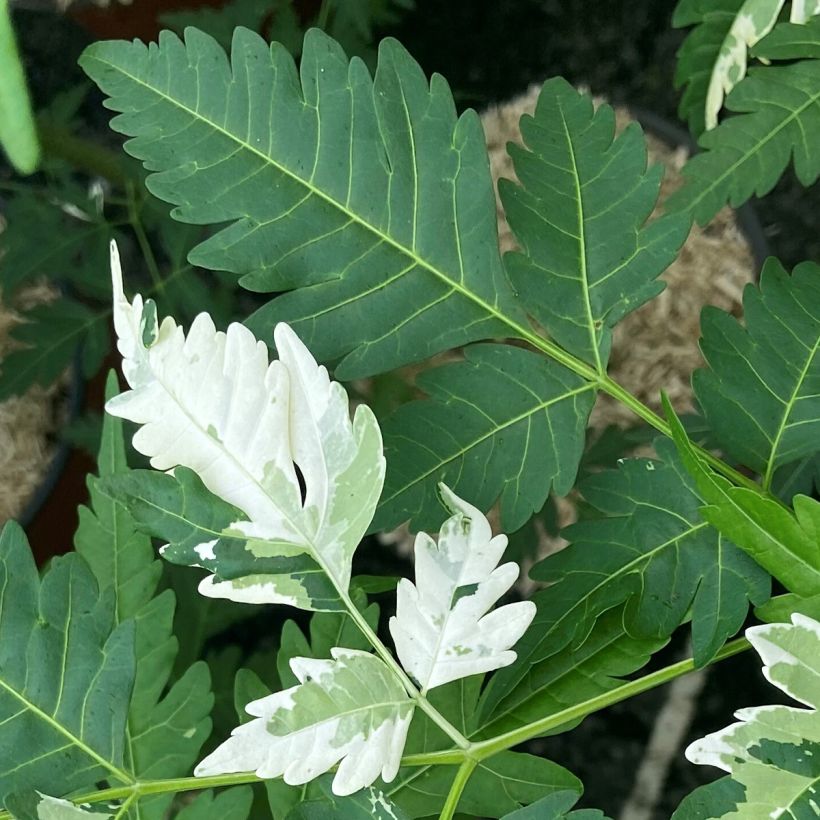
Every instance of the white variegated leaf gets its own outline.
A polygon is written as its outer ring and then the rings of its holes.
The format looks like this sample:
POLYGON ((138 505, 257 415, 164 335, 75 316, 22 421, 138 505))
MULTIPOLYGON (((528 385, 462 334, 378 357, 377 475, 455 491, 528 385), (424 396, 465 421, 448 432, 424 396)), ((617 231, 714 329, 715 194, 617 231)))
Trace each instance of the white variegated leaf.
POLYGON ((808 21, 812 17, 820 13, 820 0, 792 0, 790 15, 790 22, 797 24, 802 24, 808 21))
POLYGON ((763 673, 769 681, 791 697, 806 705, 808 709, 777 705, 741 709, 736 714, 738 722, 693 743, 686 750, 687 759, 695 763, 715 766, 731 773, 732 778, 745 786, 744 801, 720 817, 753 820, 760 818, 813 817, 820 812, 820 670, 820 623, 795 612, 789 624, 777 623, 748 628, 745 634, 764 662, 763 673))
POLYGON ((195 774, 201 776, 253 771, 261 778, 283 777, 291 786, 306 783, 339 764, 333 783, 333 792, 338 795, 347 795, 371 785, 378 777, 389 783, 398 771, 413 710, 413 704, 396 676, 379 658, 363 651, 335 648, 331 650, 332 660, 319 660, 299 657, 290 659, 290 665, 300 684, 247 704, 246 712, 256 718, 234 729, 232 736, 196 767, 195 774))
POLYGON ((104 806, 85 806, 77 805, 69 801, 41 793, 35 790, 29 790, 24 792, 10 795, 6 798, 5 805, 14 820, 108 820, 117 812, 117 808, 108 809, 104 806))
POLYGON ((528 601, 508 604, 487 615, 490 609, 518 578, 519 568, 513 561, 497 567, 507 543, 506 535, 492 536, 490 524, 481 512, 458 497, 444 485, 439 485, 444 501, 453 514, 442 526, 437 543, 425 533, 418 533, 414 548, 416 584, 402 578, 398 585, 396 615, 390 619, 390 628, 401 663, 421 686, 423 692, 451 681, 511 664, 517 656, 511 649, 527 628, 535 615, 535 605, 528 601))
MULTIPOLYGON (((161 471, 183 466, 195 471, 208 490, 246 514, 220 531, 240 545, 244 539, 249 558, 264 559, 307 553, 344 594, 348 587, 353 553, 371 520, 383 485, 384 465, 380 430, 370 409, 360 405, 351 424, 347 395, 340 384, 333 382, 287 325, 277 325, 274 335, 280 358, 269 363, 266 346, 241 324, 231 324, 225 332, 217 331, 208 314, 197 315, 187 335, 170 317, 157 324, 155 307, 137 295, 131 304, 125 299, 117 248, 112 244, 112 273, 114 288, 114 320, 125 376, 131 389, 107 402, 107 411, 142 425, 132 440, 136 450, 150 457, 152 466, 161 471), (298 472, 304 481, 304 500, 298 472)), ((227 581, 208 576, 199 588, 205 595, 257 603, 281 602, 301 605, 305 596, 295 594, 292 579, 277 575, 237 577, 236 569, 227 581)), ((188 552, 208 557, 214 572, 213 539, 188 552)))
POLYGON ((718 115, 723 105, 724 97, 745 77, 747 66, 747 50, 772 30, 785 0, 746 0, 741 7, 730 28, 721 46, 718 57, 713 67, 707 92, 705 108, 705 125, 707 130, 717 126, 718 115))

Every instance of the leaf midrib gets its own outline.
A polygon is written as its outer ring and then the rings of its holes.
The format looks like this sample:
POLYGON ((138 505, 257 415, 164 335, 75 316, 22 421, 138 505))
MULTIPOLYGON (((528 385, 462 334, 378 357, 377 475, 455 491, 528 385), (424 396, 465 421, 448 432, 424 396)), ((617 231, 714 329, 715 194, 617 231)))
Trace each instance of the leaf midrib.
POLYGON ((449 285, 463 296, 476 304, 493 317, 499 320, 528 339, 537 338, 530 330, 504 314, 484 299, 417 254, 413 248, 408 248, 349 208, 347 204, 342 203, 270 156, 207 117, 119 66, 95 55, 91 58, 119 73, 195 119, 209 126, 215 131, 236 143, 239 147, 257 156, 270 166, 306 188, 313 195, 333 206, 355 223, 366 229, 380 239, 414 261, 416 265, 425 269, 449 285))
POLYGON ((807 377, 809 369, 813 363, 820 347, 820 335, 818 335, 808 355, 794 387, 790 395, 780 419, 776 433, 771 443, 770 455, 767 461, 766 470, 762 482, 763 489, 769 492, 776 467, 776 457, 780 442, 786 430, 788 421, 795 404, 799 397, 798 395, 807 377))

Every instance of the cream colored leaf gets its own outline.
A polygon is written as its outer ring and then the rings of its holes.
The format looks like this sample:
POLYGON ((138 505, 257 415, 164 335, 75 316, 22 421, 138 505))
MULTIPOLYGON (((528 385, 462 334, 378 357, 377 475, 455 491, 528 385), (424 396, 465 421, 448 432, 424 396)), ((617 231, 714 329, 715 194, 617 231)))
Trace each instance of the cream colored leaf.
POLYGON ((397 613, 390 621, 390 628, 401 663, 425 691, 460 678, 510 665, 517 656, 511 649, 527 628, 535 615, 535 605, 530 601, 508 604, 487 615, 489 610, 517 579, 520 570, 514 562, 498 565, 507 543, 506 535, 492 536, 489 522, 479 510, 460 499, 445 486, 439 485, 444 501, 453 514, 443 525, 437 543, 424 532, 417 535, 414 548, 416 584, 402 578, 397 589, 397 613))
MULTIPOLYGON (((274 335, 280 358, 269 363, 267 348, 242 324, 231 324, 226 332, 218 331, 207 313, 196 316, 187 335, 170 317, 158 324, 154 307, 137 295, 130 304, 125 297, 117 248, 112 244, 112 275, 114 287, 114 320, 125 376, 131 389, 107 402, 107 411, 142 425, 133 438, 134 448, 149 457, 155 470, 171 470, 182 465, 194 471, 210 492, 242 511, 246 515, 221 531, 240 545, 244 536, 249 569, 244 581, 232 553, 229 580, 207 577, 199 589, 206 595, 251 601, 297 603, 305 597, 280 577, 276 584, 255 580, 254 560, 306 552, 344 593, 348 587, 353 553, 371 520, 383 484, 384 466, 380 430, 370 409, 360 405, 351 424, 347 397, 286 324, 277 325, 274 335), (304 501, 297 468, 304 480, 304 501)), ((214 540, 194 552, 211 557, 214 540)), ((220 574, 212 559, 208 569, 220 574)))
POLYGON ((285 782, 294 785, 305 784, 339 764, 333 783, 333 792, 338 795, 347 795, 369 786, 380 776, 386 783, 392 781, 398 771, 413 711, 413 703, 392 671, 378 657, 362 651, 335 648, 331 650, 332 661, 296 657, 290 660, 290 666, 299 681, 297 685, 248 704, 245 711, 256 718, 236 728, 230 738, 197 766, 194 774, 201 776, 253 771, 261 778, 284 777, 285 782))

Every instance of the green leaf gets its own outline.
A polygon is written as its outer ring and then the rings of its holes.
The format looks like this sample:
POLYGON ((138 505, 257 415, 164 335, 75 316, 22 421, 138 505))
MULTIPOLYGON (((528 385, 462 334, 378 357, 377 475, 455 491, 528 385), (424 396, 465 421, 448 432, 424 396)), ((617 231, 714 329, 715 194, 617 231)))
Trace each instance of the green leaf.
POLYGON ((331 660, 291 658, 291 668, 299 681, 297 685, 247 705, 245 710, 256 718, 237 727, 230 738, 196 767, 195 774, 199 776, 254 771, 262 778, 284 777, 286 784, 297 785, 308 782, 339 763, 333 782, 333 792, 343 797, 372 784, 380 775, 388 783, 398 770, 414 705, 398 679, 382 660, 366 652, 335 647, 331 660))
POLYGON ((16 523, 9 521, 0 532, 0 738, 0 748, 14 750, 13 756, 4 755, 0 764, 0 803, 11 793, 40 788, 61 794, 92 786, 105 777, 127 784, 131 779, 123 767, 123 743, 128 705, 135 673, 133 623, 115 624, 115 605, 112 591, 99 591, 93 575, 79 555, 55 558, 41 582, 24 534, 16 523))
MULTIPOLYGON (((472 817, 485 817, 496 818, 534 802, 546 795, 570 790, 575 800, 581 790, 581 782, 562 766, 534 755, 506 751, 478 763, 459 800, 458 811, 472 817)), ((455 767, 436 766, 429 769, 395 793, 390 789, 387 793, 413 818, 438 814, 445 801, 455 774, 455 767)), ((539 815, 543 818, 553 815, 539 815)))
MULTIPOLYGON (((518 662, 495 673, 483 694, 479 712, 480 737, 485 738, 509 731, 557 713, 602 694, 623 684, 620 676, 628 675, 645 665, 651 655, 665 644, 664 640, 634 637, 624 628, 624 611, 622 607, 611 609, 598 618, 585 640, 577 646, 573 646, 567 637, 555 639, 556 623, 562 620, 567 602, 556 585, 535 594, 531 599, 537 604, 537 613, 530 628, 516 646, 518 662)), ((554 731, 564 731, 576 725, 577 721, 562 726, 554 731)), ((571 580, 561 580, 560 585, 572 584, 571 580)))
POLYGON ((12 165, 20 174, 32 174, 37 168, 40 156, 40 149, 25 76, 11 21, 11 10, 8 0, 0 0, 0 143, 12 165))
POLYGON ((199 585, 201 595, 214 595, 213 588, 225 582, 231 583, 235 596, 252 603, 257 595, 261 595, 265 602, 278 601, 313 610, 343 610, 344 606, 328 575, 305 549, 294 549, 292 543, 250 538, 231 526, 245 518, 244 513, 209 491, 196 473, 186 467, 177 467, 173 476, 149 470, 135 470, 106 482, 106 489, 128 506, 136 522, 142 530, 167 542, 160 552, 166 560, 180 565, 202 567, 210 572, 199 585))
POLYGON ((108 296, 110 292, 107 277, 103 276, 108 256, 108 244, 113 232, 112 227, 96 214, 93 204, 84 193, 66 185, 56 185, 48 187, 48 195, 35 191, 22 192, 4 201, 4 218, 7 224, 0 236, 0 242, 4 301, 22 285, 42 276, 70 282, 85 293, 108 296))
POLYGON ((489 509, 500 496, 502 527, 516 531, 543 506, 553 484, 557 493, 564 495, 571 489, 583 450, 586 422, 595 399, 594 387, 579 376, 533 352, 516 347, 497 345, 474 345, 464 351, 465 359, 423 372, 415 382, 430 398, 405 404, 383 422, 387 471, 384 489, 371 530, 390 529, 409 519, 412 530, 437 528, 447 514, 438 497, 437 484, 443 482, 481 509, 489 509))
POLYGON ((744 325, 717 308, 704 308, 701 321, 702 331, 701 348, 709 367, 695 372, 693 384, 697 398, 718 442, 733 457, 762 475, 764 489, 770 490, 776 469, 786 464, 814 454, 819 450, 820 422, 820 266, 809 263, 798 265, 790 277, 776 260, 769 259, 763 269, 759 287, 748 286, 744 292, 744 325))
POLYGON ((211 791, 206 791, 198 794, 194 800, 183 806, 175 816, 173 820, 246 820, 250 811, 253 795, 253 789, 249 786, 241 786, 223 790, 216 795, 211 791))
POLYGON ((682 117, 688 117, 692 131, 697 135, 716 126, 723 99, 743 78, 746 72, 747 50, 772 30, 785 0, 720 0, 716 2, 696 2, 689 5, 682 22, 676 13, 675 25, 698 24, 679 49, 675 80, 677 86, 688 84, 678 111, 682 117))
MULTIPOLYGON (((206 664, 199 662, 186 669, 179 680, 168 688, 178 646, 172 631, 175 602, 174 594, 169 590, 156 594, 163 566, 156 560, 150 538, 138 532, 136 520, 131 510, 107 493, 109 481, 129 478, 121 420, 106 414, 104 418, 98 464, 99 477, 88 477, 91 506, 79 508, 80 523, 75 538, 75 548, 92 569, 102 592, 109 591, 115 602, 115 623, 133 621, 136 627, 135 651, 136 673, 125 732, 124 769, 136 779, 170 778, 189 774, 211 729, 210 713, 214 700, 210 688, 210 675, 206 664)), ((130 811, 131 816, 140 820, 160 820, 170 805, 171 795, 145 795, 130 811)), ((117 377, 111 372, 106 383, 106 396, 111 399, 118 391, 117 377)))
POLYGON ((735 208, 754 195, 762 196, 771 190, 792 159, 798 180, 805 186, 812 184, 820 173, 820 150, 804 135, 816 132, 820 126, 820 60, 804 60, 788 65, 754 68, 727 98, 726 107, 741 116, 730 117, 700 138, 700 144, 705 150, 691 158, 684 167, 685 185, 670 196, 666 203, 667 213, 685 212, 704 225, 727 203, 735 208))
POLYGON ((324 777, 317 780, 322 792, 322 797, 318 799, 305 800, 294 807, 286 816, 288 820, 352 820, 408 820, 408 816, 378 787, 369 787, 349 796, 341 797, 334 795, 330 787, 330 777, 324 777))
POLYGON ((437 74, 429 84, 418 66, 395 40, 383 41, 375 81, 357 58, 348 62, 338 45, 316 29, 306 35, 299 77, 287 50, 241 28, 234 35, 231 66, 215 40, 189 28, 185 44, 166 31, 151 50, 141 43, 101 42, 89 47, 80 62, 109 98, 107 106, 121 112, 111 126, 132 137, 125 148, 147 165, 149 190, 176 206, 174 218, 194 223, 232 223, 189 254, 192 264, 244 274, 243 284, 257 291, 289 291, 258 312, 248 323, 264 337, 277 321, 288 320, 320 360, 344 357, 335 373, 345 379, 381 372, 455 346, 496 335, 512 335, 509 321, 529 333, 504 273, 497 246, 495 206, 482 129, 476 114, 470 111, 457 118, 449 88, 437 74))
POLYGON ((763 39, 753 49, 753 55, 766 60, 787 60, 820 57, 820 18, 813 18, 804 23, 780 23, 763 39))
POLYGON ((693 449, 668 400, 664 396, 664 405, 674 440, 686 469, 695 480, 699 495, 709 505, 701 508, 701 516, 748 553, 755 561, 783 584, 789 591, 804 597, 810 597, 820 592, 820 549, 817 542, 820 529, 820 503, 806 496, 798 495, 794 497, 794 513, 777 501, 759 491, 735 486, 725 478, 711 471, 693 449))
POLYGON ((665 286, 656 278, 675 258, 690 228, 686 216, 663 217, 643 226, 657 200, 662 172, 660 165, 647 170, 646 147, 640 127, 633 123, 618 137, 614 137, 614 109, 603 104, 595 112, 591 98, 575 91, 564 79, 556 78, 544 83, 534 115, 521 117, 521 132, 527 148, 509 145, 516 173, 523 187, 503 178, 498 184, 507 219, 523 250, 505 256, 510 278, 533 316, 561 346, 604 373, 610 350, 613 326, 625 316, 658 294, 665 286))
POLYGON ((599 810, 588 809, 584 810, 568 811, 574 806, 578 799, 578 793, 574 791, 563 791, 549 795, 526 807, 504 816, 503 820, 549 820, 607 820, 599 810))
POLYGON ((5 803, 7 809, 15 820, 106 820, 114 816, 114 810, 96 806, 89 806, 81 807, 69 801, 49 796, 34 790, 29 790, 7 796, 5 803))
POLYGON ((687 758, 695 763, 719 767, 732 775, 733 780, 745 787, 745 793, 735 809, 725 810, 725 791, 716 792, 722 803, 719 814, 713 812, 708 816, 755 820, 762 817, 806 818, 816 816, 820 789, 820 694, 817 683, 820 676, 820 623, 795 613, 789 624, 775 624, 753 627, 747 630, 747 637, 763 660, 763 672, 768 681, 809 709, 781 705, 746 708, 736 714, 740 721, 691 744, 686 751, 687 758))
POLYGON ((25 322, 13 330, 12 338, 23 346, 3 357, 0 375, 0 400, 23 393, 35 383, 45 387, 50 386, 74 360, 78 347, 82 345, 81 368, 87 378, 97 371, 109 347, 109 311, 93 310, 80 302, 67 298, 62 298, 54 302, 37 306, 25 314, 25 322))
POLYGON ((728 812, 733 810, 742 802, 745 791, 743 785, 729 777, 723 777, 718 780, 696 789, 683 800, 672 816, 672 820, 712 820, 716 817, 722 817, 728 812))
POLYGON ((753 560, 700 518, 699 509, 701 502, 670 441, 658 440, 654 446, 662 460, 630 459, 622 461, 617 471, 606 471, 593 475, 579 486, 584 499, 605 516, 582 521, 562 531, 571 544, 535 566, 529 575, 535 580, 549 583, 569 579, 550 588, 547 594, 564 601, 564 612, 541 637, 545 641, 563 641, 569 636, 573 645, 581 645, 596 619, 603 611, 627 601, 623 620, 630 635, 666 638, 691 614, 695 664, 706 665, 730 635, 737 633, 746 618, 749 602, 760 604, 768 598, 770 587, 769 577, 753 560))

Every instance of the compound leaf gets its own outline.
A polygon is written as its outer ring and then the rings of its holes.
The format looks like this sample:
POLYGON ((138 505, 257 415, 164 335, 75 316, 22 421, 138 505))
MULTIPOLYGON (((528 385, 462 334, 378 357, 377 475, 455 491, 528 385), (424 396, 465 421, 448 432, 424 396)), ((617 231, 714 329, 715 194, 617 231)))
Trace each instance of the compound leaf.
POLYGON ((62 795, 75 789, 92 787, 97 780, 108 778, 127 784, 131 779, 123 767, 123 741, 129 702, 135 671, 133 622, 116 625, 114 597, 110 590, 101 591, 83 559, 73 554, 55 559, 41 582, 22 529, 10 520, 0 532, 0 748, 15 751, 0 758, 0 802, 12 793, 41 788, 62 795))
POLYGON ((307 32, 298 76, 292 58, 281 44, 267 45, 259 36, 241 27, 235 31, 230 64, 214 39, 188 28, 184 43, 169 32, 161 32, 158 46, 105 41, 90 46, 80 63, 110 98, 106 105, 122 113, 111 121, 114 128, 132 137, 125 147, 152 171, 147 185, 157 196, 176 205, 174 217, 191 223, 232 223, 189 254, 192 264, 244 274, 243 284, 258 291, 292 291, 268 304, 249 323, 264 334, 280 319, 292 324, 320 360, 345 357, 336 371, 340 378, 370 375, 488 336, 511 334, 507 321, 522 322, 521 313, 503 270, 497 243, 495 206, 482 129, 474 111, 457 118, 450 90, 439 75, 428 82, 417 64, 395 40, 384 40, 374 80, 359 59, 348 61, 338 44, 316 29, 307 32))
POLYGON ((390 415, 383 423, 387 469, 385 488, 371 529, 390 529, 409 519, 413 530, 438 528, 446 513, 439 500, 437 485, 441 481, 482 509, 489 509, 500 496, 501 526, 515 532, 543 507, 552 485, 561 496, 571 489, 583 450, 586 422, 595 399, 595 388, 581 377, 531 351, 512 346, 484 344, 466 347, 463 360, 422 372, 415 385, 431 398, 409 402, 390 415))
POLYGON ((245 711, 257 718, 237 727, 230 738, 196 767, 195 774, 200 776, 236 772, 254 771, 262 778, 284 777, 285 782, 292 785, 306 783, 339 764, 333 783, 333 793, 344 796, 369 786, 380 776, 388 783, 397 773, 414 705, 396 676, 380 659, 366 652, 333 648, 331 660, 292 658, 291 668, 299 681, 297 685, 248 704, 245 711))
POLYGON ((692 482, 677 458, 671 441, 658 440, 655 447, 662 460, 624 459, 618 469, 595 474, 579 486, 585 500, 606 517, 586 519, 562 531, 571 544, 543 561, 531 570, 532 579, 545 582, 569 580, 550 587, 550 593, 564 601, 564 614, 541 634, 544 641, 563 641, 568 634, 574 646, 582 643, 597 616, 610 608, 626 601, 625 626, 631 634, 647 637, 667 637, 691 614, 694 655, 697 665, 707 664, 729 636, 735 634, 747 616, 749 602, 760 605, 769 597, 770 577, 747 555, 699 517, 700 501, 692 482))
POLYGON ((820 677, 820 622, 795 613, 788 624, 771 624, 749 628, 745 634, 763 661, 765 678, 785 693, 810 708, 806 709, 783 705, 747 708, 735 713, 740 721, 691 744, 686 751, 687 758, 697 764, 716 766, 730 773, 733 781, 746 788, 735 808, 725 811, 725 788, 715 795, 723 801, 720 812, 708 816, 752 820, 761 817, 810 817, 816 815, 820 788, 820 711, 820 697, 817 682, 820 677))
POLYGON ((799 264, 790 277, 776 260, 770 258, 764 267, 759 287, 748 286, 744 293, 744 326, 721 310, 708 307, 703 311, 701 348, 710 368, 696 371, 693 381, 696 396, 719 443, 734 457, 763 476, 763 488, 769 490, 778 467, 814 454, 819 449, 820 417, 820 267, 811 263, 799 264))
POLYGON ((724 98, 746 75, 747 51, 772 30, 785 0, 721 0, 717 2, 704 2, 686 3, 687 14, 673 18, 673 24, 681 26, 698 23, 679 50, 675 81, 677 86, 688 85, 679 108, 680 115, 689 119, 691 130, 697 135, 716 126, 724 98))
POLYGON ((820 60, 802 60, 791 64, 752 68, 746 78, 736 86, 726 100, 726 108, 741 115, 728 118, 716 128, 704 134, 699 142, 705 150, 691 158, 684 167, 685 185, 670 196, 666 203, 667 212, 687 212, 701 224, 707 223, 727 202, 735 208, 754 195, 762 196, 771 190, 792 159, 798 180, 805 186, 812 184, 820 173, 820 149, 805 135, 817 132, 820 124, 820 60))

